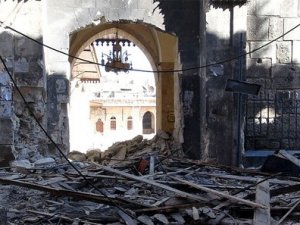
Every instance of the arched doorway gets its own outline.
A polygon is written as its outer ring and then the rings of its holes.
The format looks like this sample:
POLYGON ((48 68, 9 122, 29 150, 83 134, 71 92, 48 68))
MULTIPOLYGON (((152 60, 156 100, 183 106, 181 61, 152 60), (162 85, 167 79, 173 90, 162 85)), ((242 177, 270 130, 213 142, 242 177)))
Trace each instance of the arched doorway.
MULTIPOLYGON (((88 61, 99 62, 101 55, 97 60, 97 55, 91 44, 100 39, 106 39, 117 33, 119 37, 130 41, 140 48, 150 63, 151 67, 148 71, 166 70, 171 71, 178 67, 177 38, 171 35, 158 30, 153 27, 144 24, 126 23, 122 23, 112 24, 103 24, 96 27, 89 27, 72 35, 70 49, 70 53, 80 58, 84 58, 88 57, 88 61)), ((156 101, 156 107, 151 117, 152 128, 151 132, 155 133, 156 129, 161 129, 171 133, 176 129, 182 129, 175 123, 182 124, 180 122, 167 119, 173 117, 181 118, 181 112, 178 110, 175 111, 174 102, 178 103, 179 101, 178 79, 177 74, 173 72, 167 72, 165 73, 154 73, 155 79, 155 87, 151 86, 149 90, 155 91, 156 101)), ((74 83, 82 86, 81 90, 86 90, 88 85, 84 81, 91 78, 93 84, 98 82, 100 74, 98 65, 87 63, 87 73, 81 73, 80 66, 85 63, 77 59, 70 59, 72 73, 70 78, 71 82, 77 79, 74 83)), ((130 132, 139 126, 135 121, 126 119, 135 115, 128 115, 116 118, 116 123, 121 124, 130 132), (132 129, 132 124, 134 124, 134 129, 132 129), (124 119, 127 124, 123 123, 124 119)), ((104 121, 110 118, 109 109, 100 103, 101 106, 92 109, 97 114, 97 118, 100 116, 104 124, 109 124, 104 121)), ((112 90, 109 96, 114 97, 119 93, 112 90)), ((72 147, 72 129, 70 129, 71 145, 72 147)), ((140 120, 140 130, 142 130, 142 120, 140 120)), ((133 68, 144 70, 138 66, 133 68)), ((104 130, 111 130, 104 127, 104 130)), ((98 92, 99 96, 101 96, 101 92, 98 92)), ((72 126, 72 120, 69 125, 72 126)))
POLYGON ((143 134, 150 134, 154 133, 154 123, 155 125, 154 121, 155 119, 153 113, 152 113, 149 111, 147 111, 143 116, 142 122, 143 126, 143 134))

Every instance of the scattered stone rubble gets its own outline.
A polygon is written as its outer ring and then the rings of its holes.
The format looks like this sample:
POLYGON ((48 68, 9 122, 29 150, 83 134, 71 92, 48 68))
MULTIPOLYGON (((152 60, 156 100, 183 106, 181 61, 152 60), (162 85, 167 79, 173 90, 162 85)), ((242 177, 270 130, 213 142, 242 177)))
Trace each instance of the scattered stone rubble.
MULTIPOLYGON (((159 132, 152 140, 145 140, 140 136, 128 141, 117 143, 104 152, 96 150, 81 156, 82 161, 64 162, 58 162, 51 158, 40 159, 34 162, 19 160, 12 163, 10 168, 0 169, 0 224, 10 225, 29 224, 56 224, 87 225, 101 224, 106 225, 133 225, 137 224, 156 225, 166 224, 175 225, 187 224, 228 225, 238 224, 243 225, 300 224, 300 181, 299 176, 288 176, 277 173, 273 174, 261 172, 257 169, 244 169, 228 167, 185 158, 178 145, 167 133, 159 132), (76 170, 82 172, 82 176, 76 170)), ((279 152, 295 163, 299 162, 286 152, 279 152)))
POLYGON ((115 143, 105 151, 101 151, 100 149, 94 149, 90 150, 85 154, 81 152, 77 151, 73 151, 68 154, 68 156, 71 160, 78 161, 89 161, 99 163, 103 165, 111 165, 118 164, 121 162, 126 164, 125 159, 130 163, 130 159, 131 160, 138 158, 148 153, 155 154, 159 154, 163 156, 173 155, 178 157, 183 156, 182 150, 180 144, 175 142, 173 138, 167 133, 161 130, 158 130, 156 135, 150 140, 144 139, 142 135, 139 135, 130 140, 115 143))

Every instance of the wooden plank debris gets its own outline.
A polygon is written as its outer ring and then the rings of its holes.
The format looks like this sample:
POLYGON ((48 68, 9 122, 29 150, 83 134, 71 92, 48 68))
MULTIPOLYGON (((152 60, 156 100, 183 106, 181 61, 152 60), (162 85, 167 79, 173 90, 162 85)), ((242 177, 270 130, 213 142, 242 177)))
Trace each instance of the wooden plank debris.
POLYGON ((282 223, 290 214, 300 203, 300 200, 299 200, 293 205, 295 206, 291 207, 289 211, 277 222, 276 221, 276 225, 278 225, 282 224, 282 223))
POLYGON ((299 167, 300 167, 300 160, 291 154, 284 150, 281 150, 277 153, 287 159, 294 164, 299 167))
POLYGON ((257 185, 256 192, 256 203, 266 206, 266 208, 256 208, 254 212, 254 214, 253 225, 271 225, 270 206, 270 198, 269 187, 269 183, 268 181, 264 181, 264 182, 257 185))
POLYGON ((158 183, 152 180, 144 179, 146 178, 136 176, 122 171, 117 170, 107 166, 102 166, 101 168, 104 170, 130 179, 144 183, 149 184, 156 187, 164 189, 168 191, 170 191, 181 197, 188 198, 194 200, 208 202, 209 200, 209 199, 199 196, 195 195, 173 188, 169 186, 158 183))
POLYGON ((266 208, 266 206, 243 199, 238 197, 229 195, 212 189, 208 188, 198 184, 193 183, 189 181, 184 180, 177 177, 170 177, 173 179, 179 181, 192 187, 203 191, 206 192, 216 195, 220 197, 222 197, 234 202, 242 203, 249 206, 257 208, 266 208))
MULTIPOLYGON (((0 205, 9 208, 8 219, 8 224, 30 224, 35 223, 76 225, 80 224, 127 225, 144 224, 148 225, 161 224, 204 224, 208 225, 227 224, 251 224, 258 225, 263 224, 270 225, 271 215, 280 223, 292 224, 292 222, 299 222, 300 179, 296 177, 290 177, 286 175, 264 173, 256 169, 247 169, 225 166, 184 158, 182 154, 171 156, 179 145, 173 145, 170 136, 160 134, 161 138, 156 136, 152 141, 145 140, 140 136, 134 139, 116 144, 110 151, 103 154, 104 157, 94 162, 76 162, 76 167, 80 169, 85 178, 79 175, 70 165, 66 163, 49 168, 41 166, 28 171, 21 176, 12 168, 0 169, 0 183, 9 185, 0 185, 0 205), (137 169, 141 159, 148 161, 142 172, 137 169), (268 196, 268 186, 265 181, 270 183, 270 195, 268 196), (93 185, 86 183, 87 178, 93 185), (119 211, 118 205, 125 211, 119 211), (252 200, 256 195, 256 203, 252 200), (111 164, 115 166, 103 166, 111 164)), ((295 164, 284 158, 285 161, 298 168, 295 164)))
MULTIPOLYGON (((110 197, 110 198, 107 197, 102 195, 90 193, 86 193, 77 191, 76 192, 68 190, 60 189, 56 189, 39 185, 23 181, 11 180, 3 178, 0 178, 0 183, 5 184, 9 184, 33 189, 37 190, 51 193, 52 195, 59 196, 67 196, 72 197, 79 200, 86 200, 99 203, 104 203, 109 205, 120 204, 124 204, 126 203, 124 199, 119 199, 110 197)), ((142 206, 138 204, 137 204, 136 206, 142 206)))

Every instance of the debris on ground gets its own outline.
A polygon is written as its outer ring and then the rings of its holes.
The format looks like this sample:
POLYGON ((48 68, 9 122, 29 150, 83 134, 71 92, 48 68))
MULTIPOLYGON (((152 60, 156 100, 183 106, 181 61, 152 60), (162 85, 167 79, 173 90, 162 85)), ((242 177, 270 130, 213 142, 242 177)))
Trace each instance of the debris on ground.
POLYGON ((266 173, 256 169, 245 169, 223 166, 191 159, 185 158, 179 147, 171 137, 164 134, 151 140, 143 140, 140 136, 125 142, 117 143, 105 152, 95 150, 91 156, 97 156, 93 160, 77 161, 61 163, 55 162, 50 158, 40 159, 39 163, 23 161, 11 163, 11 167, 0 169, 0 221, 10 225, 29 224, 49 224, 92 225, 96 224, 111 225, 133 225, 137 224, 156 225, 166 224, 175 225, 185 224, 230 225, 238 224, 243 225, 300 224, 300 179, 296 176, 287 176, 280 173, 266 173))

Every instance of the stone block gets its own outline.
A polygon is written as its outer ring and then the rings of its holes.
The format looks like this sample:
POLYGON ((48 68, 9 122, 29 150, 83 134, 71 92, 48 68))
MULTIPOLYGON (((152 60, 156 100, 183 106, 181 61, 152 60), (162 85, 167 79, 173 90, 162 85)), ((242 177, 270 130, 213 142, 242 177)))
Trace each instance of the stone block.
POLYGON ((285 41, 283 42, 277 42, 276 44, 277 48, 276 50, 277 62, 280 63, 291 63, 291 59, 292 55, 291 54, 291 42, 289 41, 285 41))
POLYGON ((276 44, 274 43, 269 44, 268 43, 270 42, 259 41, 255 41, 257 42, 250 42, 250 47, 251 51, 252 51, 259 48, 260 47, 265 45, 266 44, 268 44, 268 45, 252 53, 251 54, 251 58, 271 58, 275 63, 276 57, 276 44))
POLYGON ((272 15, 275 16, 279 16, 280 14, 280 5, 278 0, 257 0, 256 3, 256 14, 259 15, 264 15, 268 16, 272 15))
POLYGON ((10 101, 0 101, 0 118, 10 118, 12 115, 12 102, 10 101))
POLYGON ((298 15, 298 1, 296 0, 283 0, 285 1, 281 1, 280 8, 280 16, 283 17, 297 17, 298 15))
POLYGON ((246 74, 247 72, 247 77, 264 78, 270 77, 271 73, 271 59, 247 59, 247 69, 246 74))
POLYGON ((0 167, 6 167, 10 166, 10 162, 14 160, 15 158, 13 154, 13 150, 14 150, 12 145, 1 145, 0 143, 0 167))
POLYGON ((22 65, 19 65, 17 71, 15 71, 15 80, 18 86, 24 86, 39 87, 43 87, 45 84, 43 77, 44 79, 44 72, 43 68, 42 61, 41 59, 30 59, 30 61, 22 63, 22 65), (28 68, 28 72, 17 72, 20 71, 26 71, 28 68))
POLYGON ((19 57, 21 58, 15 60, 15 65, 14 63, 15 67, 14 72, 17 73, 28 73, 29 71, 29 63, 27 59, 23 57, 19 57))
POLYGON ((12 99, 12 90, 10 86, 4 86, 0 85, 0 101, 11 101, 12 99))
MULTIPOLYGON (((19 58, 24 57, 43 58, 43 47, 40 45, 24 37, 20 37, 16 36, 15 37, 14 45, 15 57, 19 58)), ((37 38, 36 40, 42 43, 43 42, 42 38, 37 38)))
POLYGON ((293 41, 293 45, 292 58, 292 62, 295 63, 300 63, 300 41, 293 41))
MULTIPOLYGON (((274 17, 270 17, 269 20, 269 40, 273 40, 277 38, 283 34, 283 20, 282 18, 274 17)), ((281 38, 277 40, 283 40, 283 38, 281 38)))
POLYGON ((269 21, 268 17, 264 17, 248 16, 247 19, 247 40, 252 40, 256 41, 264 40, 268 40, 269 21))
POLYGON ((13 123, 11 119, 0 119, 0 134, 1 132, 0 139, 0 145, 9 145, 13 144, 14 139, 13 128, 13 123))
MULTIPOLYGON (((290 30, 299 24, 300 24, 300 18, 286 18, 288 19, 284 19, 284 33, 288 32, 290 30)), ((292 31, 284 36, 284 40, 300 40, 300 31, 299 26, 298 28, 292 31)))
POLYGON ((5 85, 3 86, 9 85, 10 81, 11 81, 9 76, 6 71, 0 71, 0 85, 5 85))
MULTIPOLYGON (((20 90, 26 101, 26 102, 31 103, 40 102, 44 102, 45 100, 45 91, 44 87, 20 87, 20 90)), ((18 93, 15 93, 14 96, 14 102, 20 102, 22 103, 23 101, 21 97, 18 93)))
POLYGON ((278 89, 291 89, 300 88, 300 68, 288 65, 287 65, 278 64, 274 65, 272 69, 273 81, 273 88, 278 89))

